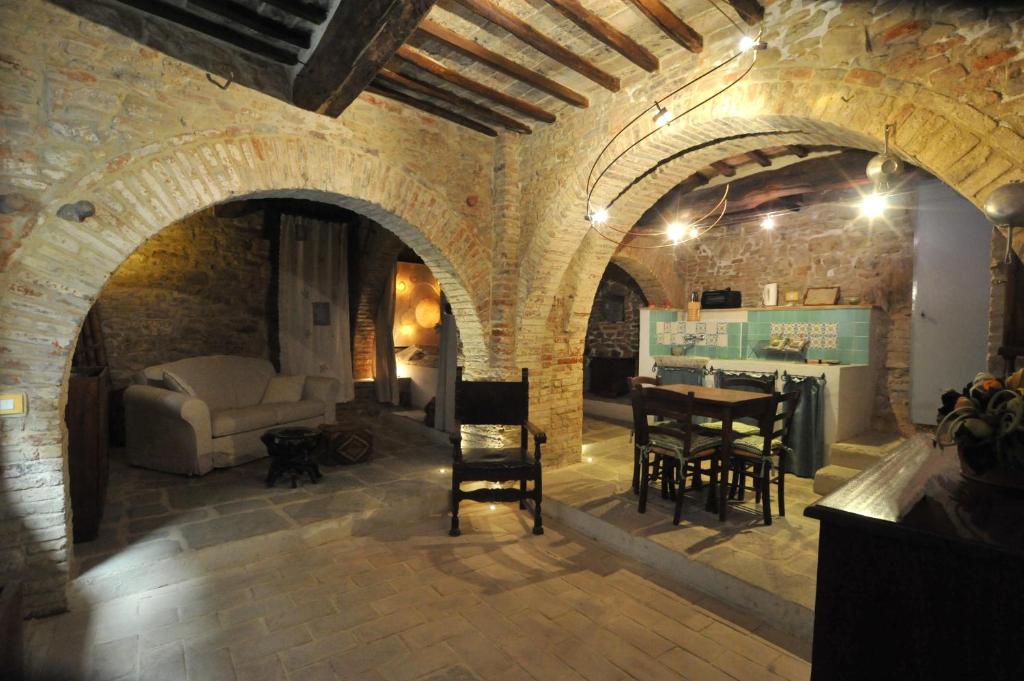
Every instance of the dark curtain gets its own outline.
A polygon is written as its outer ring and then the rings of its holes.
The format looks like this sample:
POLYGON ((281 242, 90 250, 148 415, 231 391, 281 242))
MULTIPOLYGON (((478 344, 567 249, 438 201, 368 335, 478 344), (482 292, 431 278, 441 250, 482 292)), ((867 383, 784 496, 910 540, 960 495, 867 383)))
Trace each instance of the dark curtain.
POLYGON ((695 367, 658 367, 658 375, 661 379, 663 384, 670 385, 703 385, 705 372, 703 368, 695 367))
POLYGON ((786 470, 800 477, 813 477, 816 471, 825 464, 824 423, 824 377, 806 376, 796 376, 784 373, 783 392, 799 391, 801 395, 799 403, 792 422, 789 445, 792 451, 786 470))

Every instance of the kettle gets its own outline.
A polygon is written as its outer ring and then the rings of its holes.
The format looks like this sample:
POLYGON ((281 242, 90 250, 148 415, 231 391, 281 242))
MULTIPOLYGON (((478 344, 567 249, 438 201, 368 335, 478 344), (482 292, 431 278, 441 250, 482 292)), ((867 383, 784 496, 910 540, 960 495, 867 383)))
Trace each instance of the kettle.
POLYGON ((774 307, 778 305, 778 283, 771 283, 764 286, 762 290, 762 305, 766 307, 774 307))

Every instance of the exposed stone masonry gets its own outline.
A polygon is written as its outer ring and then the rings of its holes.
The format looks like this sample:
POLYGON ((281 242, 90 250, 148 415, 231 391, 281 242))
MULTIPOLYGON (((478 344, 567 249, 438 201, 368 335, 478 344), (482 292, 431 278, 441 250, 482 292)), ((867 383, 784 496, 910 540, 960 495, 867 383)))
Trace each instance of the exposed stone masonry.
POLYGON ((632 357, 637 356, 639 346, 640 320, 639 309, 648 304, 636 283, 627 274, 614 264, 610 264, 600 283, 588 324, 587 334, 586 357, 632 357), (624 314, 622 321, 608 321, 604 315, 605 306, 612 298, 622 301, 624 314))

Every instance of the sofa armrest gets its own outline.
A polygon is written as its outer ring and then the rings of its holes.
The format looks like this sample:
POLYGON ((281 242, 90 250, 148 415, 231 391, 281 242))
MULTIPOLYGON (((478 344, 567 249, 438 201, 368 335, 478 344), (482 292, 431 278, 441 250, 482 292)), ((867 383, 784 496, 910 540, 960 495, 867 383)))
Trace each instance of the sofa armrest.
POLYGON ((340 390, 340 382, 335 378, 320 376, 306 376, 302 397, 303 400, 316 400, 324 403, 324 416, 326 422, 333 423, 336 419, 336 409, 337 397, 340 390))
POLYGON ((163 471, 190 474, 203 474, 212 469, 212 428, 209 408, 202 399, 157 387, 132 384, 125 392, 126 435, 129 460, 132 464, 163 471))

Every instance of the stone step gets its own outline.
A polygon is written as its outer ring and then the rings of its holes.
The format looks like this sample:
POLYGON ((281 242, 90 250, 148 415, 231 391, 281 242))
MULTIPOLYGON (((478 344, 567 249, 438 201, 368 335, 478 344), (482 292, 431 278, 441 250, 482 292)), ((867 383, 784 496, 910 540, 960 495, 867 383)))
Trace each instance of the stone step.
POLYGON ((864 470, 872 466, 896 449, 905 439, 899 434, 876 431, 867 431, 847 440, 833 443, 830 448, 829 464, 860 470, 864 470))
POLYGON ((824 467, 818 470, 814 478, 813 491, 817 494, 823 496, 828 495, 862 472, 860 469, 846 467, 832 464, 824 467))

